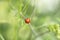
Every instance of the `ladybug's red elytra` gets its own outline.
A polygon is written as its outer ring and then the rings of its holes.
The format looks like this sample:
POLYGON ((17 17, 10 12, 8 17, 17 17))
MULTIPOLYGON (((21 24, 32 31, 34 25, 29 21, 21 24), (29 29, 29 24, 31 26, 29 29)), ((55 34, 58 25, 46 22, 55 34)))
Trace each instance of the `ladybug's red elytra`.
POLYGON ((25 23, 29 24, 30 23, 30 19, 28 18, 26 18, 25 21, 25 23))

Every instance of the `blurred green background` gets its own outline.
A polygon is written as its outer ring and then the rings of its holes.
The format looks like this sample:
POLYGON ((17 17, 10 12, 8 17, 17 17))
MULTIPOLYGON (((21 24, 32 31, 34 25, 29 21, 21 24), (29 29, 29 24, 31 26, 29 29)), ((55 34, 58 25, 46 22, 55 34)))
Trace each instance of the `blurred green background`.
POLYGON ((0 0, 0 40, 60 40, 60 0, 0 0), (32 26, 32 29, 33 27, 35 32, 36 30, 36 34, 37 32, 39 36, 35 36, 31 29, 30 30, 30 25, 25 23, 24 21, 24 17, 23 19, 22 16, 23 14, 26 18, 31 18, 31 22, 30 22, 32 26), (22 15, 20 14, 21 12, 22 14, 22 15))

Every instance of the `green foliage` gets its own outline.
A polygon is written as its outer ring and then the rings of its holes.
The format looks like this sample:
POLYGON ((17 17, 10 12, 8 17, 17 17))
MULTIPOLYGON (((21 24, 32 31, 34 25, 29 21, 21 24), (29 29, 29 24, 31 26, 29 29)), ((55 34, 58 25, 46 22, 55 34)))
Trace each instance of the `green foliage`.
MULTIPOLYGON (((57 40, 60 39, 60 37, 57 36, 60 36, 60 31, 59 30, 60 30, 60 24, 59 23, 60 23, 59 19, 60 20, 60 11, 57 12, 57 11, 52 12, 52 11, 46 13, 40 13, 40 12, 38 12, 38 9, 35 6, 33 6, 30 4, 31 3, 31 0, 6 0, 5 2, 4 0, 0 1, 0 40, 4 39, 4 40, 36 40, 38 38, 38 40, 40 40, 39 38, 41 37, 42 39, 41 40, 57 40), (36 36, 33 33, 31 29, 29 24, 27 24, 24 22, 24 18, 21 16, 24 15, 25 17, 27 17, 27 18, 29 17, 29 18, 31 18, 31 22, 30 22, 33 28, 35 29, 33 31, 36 31, 36 33, 38 33, 38 36, 36 36), (51 22, 54 22, 54 24, 51 24, 51 22), (56 13, 56 15, 53 15, 54 13, 56 13), (34 10, 36 11, 33 13, 34 10), (47 25, 44 25, 44 24, 47 24, 47 25), (22 13, 22 15, 20 13, 22 13), (43 25, 42 27, 41 25, 43 25), (2 38, 1 38, 2 35, 2 38), (36 8, 36 10, 35 9, 36 8), (32 14, 32 15, 31 15, 32 14), (31 17, 32 16, 32 17, 31 17), (59 30, 58 30, 59 29, 59 30)), ((60 6, 59 6, 60 9, 60 6)), ((58 9, 57 9, 58 10, 58 9)))

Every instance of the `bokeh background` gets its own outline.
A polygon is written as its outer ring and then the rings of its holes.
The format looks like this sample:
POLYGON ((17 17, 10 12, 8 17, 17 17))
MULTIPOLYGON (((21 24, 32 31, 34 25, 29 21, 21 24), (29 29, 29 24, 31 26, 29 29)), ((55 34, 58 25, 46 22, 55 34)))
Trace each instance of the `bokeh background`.
POLYGON ((0 0, 0 40, 60 40, 60 0, 0 0), (23 15, 27 18, 31 18, 31 22, 30 22, 33 29, 34 27, 34 31, 37 33, 38 33, 39 36, 35 36, 31 29, 30 30, 30 25, 25 23, 24 20, 25 19, 21 16, 23 15))

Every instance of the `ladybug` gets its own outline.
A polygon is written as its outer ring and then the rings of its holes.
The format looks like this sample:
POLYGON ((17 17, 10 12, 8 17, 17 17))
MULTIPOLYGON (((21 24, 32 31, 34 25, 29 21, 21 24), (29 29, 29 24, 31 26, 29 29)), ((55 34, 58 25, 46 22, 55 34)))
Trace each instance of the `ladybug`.
POLYGON ((25 23, 29 24, 30 23, 30 19, 28 18, 26 18, 25 21, 25 23))

